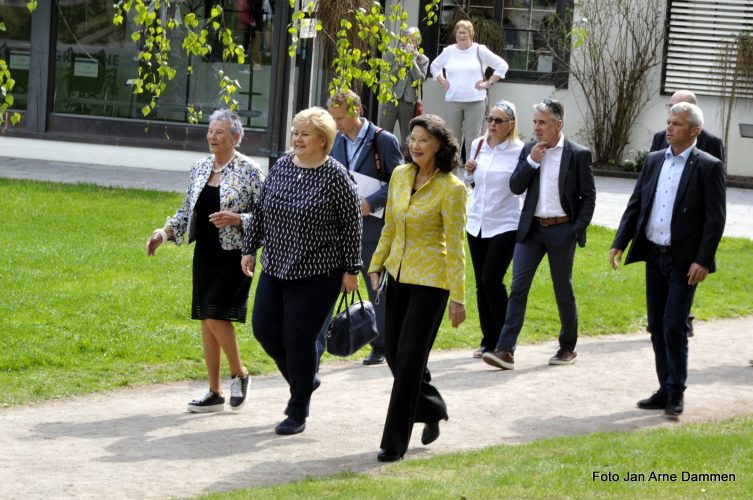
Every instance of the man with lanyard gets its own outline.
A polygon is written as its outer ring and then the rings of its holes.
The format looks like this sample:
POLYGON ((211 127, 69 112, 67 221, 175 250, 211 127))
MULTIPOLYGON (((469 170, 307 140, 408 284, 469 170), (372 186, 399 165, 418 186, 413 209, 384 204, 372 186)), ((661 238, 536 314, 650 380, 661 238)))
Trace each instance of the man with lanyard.
MULTIPOLYGON (((377 127, 373 123, 361 116, 362 108, 360 97, 352 91, 337 93, 329 99, 327 104, 329 112, 334 117, 339 132, 336 138, 330 155, 345 166, 351 172, 376 179, 384 184, 379 189, 361 199, 361 209, 363 218, 362 259, 366 270, 378 243, 384 223, 381 213, 387 200, 389 178, 395 167, 404 163, 398 142, 393 134, 377 127)), ((383 342, 385 311, 385 296, 381 297, 377 304, 375 291, 367 287, 369 298, 375 306, 379 336, 372 344, 372 352, 362 361, 366 365, 377 365, 385 362, 383 342)), ((321 333, 318 348, 321 354, 324 349, 324 339, 321 333)), ((364 278, 368 284, 369 279, 364 270, 364 278)), ((325 324, 322 333, 326 334, 327 324, 325 324)))

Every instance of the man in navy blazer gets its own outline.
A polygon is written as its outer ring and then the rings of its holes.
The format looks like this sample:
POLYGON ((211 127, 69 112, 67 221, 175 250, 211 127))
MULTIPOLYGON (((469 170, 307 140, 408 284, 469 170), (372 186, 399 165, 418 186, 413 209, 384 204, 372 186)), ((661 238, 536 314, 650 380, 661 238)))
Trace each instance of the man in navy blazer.
POLYGON ((619 226, 609 254, 610 265, 616 270, 628 243, 633 241, 624 264, 646 261, 646 292, 648 325, 654 350, 656 371, 660 387, 652 396, 637 403, 641 409, 664 409, 666 416, 677 418, 683 411, 688 358, 688 318, 697 285, 715 270, 715 254, 724 230, 726 209, 724 172, 721 160, 699 149, 695 143, 703 125, 703 114, 695 104, 681 102, 671 107, 666 129, 666 137, 670 147, 648 155, 619 226))
POLYGON ((567 365, 575 363, 578 321, 576 303, 572 285, 572 271, 576 242, 582 247, 586 244, 586 231, 594 212, 596 195, 590 150, 565 138, 562 133, 564 109, 559 101, 545 99, 534 106, 534 129, 536 140, 526 145, 521 152, 518 164, 510 179, 510 190, 516 194, 526 194, 517 232, 517 242, 513 259, 513 277, 505 322, 495 351, 483 353, 482 359, 489 365, 510 370, 514 368, 514 352, 518 337, 523 325, 528 294, 537 269, 543 257, 547 255, 560 318, 559 350, 548 362, 552 365, 567 365))
MULTIPOLYGON (((341 163, 352 172, 356 172, 383 181, 384 185, 377 191, 361 199, 361 209, 363 217, 362 258, 364 265, 363 275, 365 280, 369 280, 366 271, 378 243, 384 223, 383 216, 370 215, 385 207, 387 200, 389 179, 394 168, 402 164, 404 160, 397 140, 393 134, 385 130, 378 129, 373 123, 361 116, 362 108, 360 97, 355 93, 351 91, 337 93, 328 100, 328 108, 336 123, 338 132, 330 155, 341 163), (381 167, 377 168, 377 156, 381 167)), ((372 344, 372 351, 363 362, 367 365, 374 365, 384 363, 383 332, 384 334, 385 302, 384 297, 380 298, 379 304, 375 304, 375 293, 371 287, 367 287, 369 297, 375 306, 379 336, 372 344)))
MULTIPOLYGON (((704 151, 721 160, 723 164, 725 163, 723 141, 717 137, 703 129, 701 129, 696 141, 696 147, 702 151, 704 151)), ((669 107, 680 102, 686 102, 698 105, 698 100, 695 94, 689 90, 679 90, 674 92, 670 99, 669 107)), ((666 138, 666 128, 654 134, 651 146, 649 152, 660 151, 668 148, 668 144, 666 138)), ((692 314, 688 318, 689 337, 694 335, 693 320, 694 318, 692 314)))
MULTIPOLYGON (((723 141, 714 135, 702 129, 699 134, 696 141, 696 147, 702 151, 704 151, 724 162, 724 148, 723 141)), ((686 102, 698 105, 698 100, 695 94, 689 90, 678 90, 671 96, 669 106, 670 107, 680 102, 686 102)), ((660 151, 669 147, 666 137, 666 128, 654 134, 651 146, 649 152, 660 151)))

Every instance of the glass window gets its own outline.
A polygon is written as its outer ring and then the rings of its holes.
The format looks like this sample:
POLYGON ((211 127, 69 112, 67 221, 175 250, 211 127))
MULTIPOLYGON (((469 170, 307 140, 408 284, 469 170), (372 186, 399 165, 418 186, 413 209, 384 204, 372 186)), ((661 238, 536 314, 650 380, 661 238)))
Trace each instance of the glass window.
POLYGON ((506 79, 513 81, 531 81, 544 80, 550 83, 558 68, 552 50, 559 52, 565 60, 568 53, 556 42, 563 37, 560 32, 563 28, 562 20, 571 15, 573 0, 446 0, 442 3, 439 27, 439 45, 437 54, 447 45, 454 43, 452 31, 455 22, 460 19, 470 19, 476 32, 475 41, 482 43, 504 58, 511 67, 506 79))
MULTIPOLYGON (((149 102, 146 93, 133 95, 130 83, 138 74, 138 66, 136 46, 129 36, 135 29, 132 11, 121 27, 112 24, 114 9, 112 0, 60 0, 59 4, 54 111, 59 113, 139 119, 143 118, 142 108, 149 102)), ((172 64, 178 72, 160 98, 153 119, 187 123, 186 105, 190 103, 202 111, 205 121, 214 109, 220 107, 219 70, 240 83, 240 92, 235 96, 240 104, 239 113, 247 127, 266 128, 271 72, 272 9, 269 0, 238 0, 221 2, 210 1, 179 2, 182 17, 189 13, 195 13, 202 24, 218 2, 224 6, 224 23, 231 28, 235 43, 244 46, 247 56, 244 64, 223 62, 218 39, 212 44, 215 49, 205 57, 184 55, 179 36, 171 38, 172 64)))
POLYGON ((11 92, 14 97, 13 109, 20 110, 26 110, 27 102, 30 54, 31 15, 26 6, 27 0, 7 0, 0 2, 0 21, 5 24, 6 30, 0 32, 0 58, 5 60, 15 84, 11 92))

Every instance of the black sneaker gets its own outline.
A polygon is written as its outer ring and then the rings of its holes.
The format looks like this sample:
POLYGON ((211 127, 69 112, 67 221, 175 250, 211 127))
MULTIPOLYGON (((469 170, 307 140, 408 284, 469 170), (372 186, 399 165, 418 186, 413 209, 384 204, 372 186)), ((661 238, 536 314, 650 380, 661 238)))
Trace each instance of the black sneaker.
POLYGON ((222 396, 208 389, 204 394, 188 403, 187 408, 189 412, 199 413, 218 412, 223 411, 224 409, 225 398, 222 396))
POLYGON ((231 390, 230 405, 232 410, 240 410, 245 404, 247 396, 247 391, 250 381, 250 375, 246 373, 246 377, 234 376, 231 380, 230 392, 231 390))

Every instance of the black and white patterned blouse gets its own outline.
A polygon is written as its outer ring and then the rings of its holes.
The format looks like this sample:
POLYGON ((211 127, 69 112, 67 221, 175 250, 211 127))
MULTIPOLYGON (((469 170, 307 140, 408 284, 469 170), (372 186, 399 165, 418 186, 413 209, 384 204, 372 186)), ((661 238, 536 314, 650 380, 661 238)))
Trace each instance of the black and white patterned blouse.
POLYGON ((318 168, 302 168, 295 165, 290 154, 279 159, 270 170, 254 208, 254 223, 251 230, 244 236, 243 255, 255 254, 259 247, 263 247, 261 262, 265 272, 279 279, 292 280, 323 274, 335 270, 357 273, 361 268, 361 244, 362 222, 359 197, 355 183, 342 165, 330 157, 318 168))

